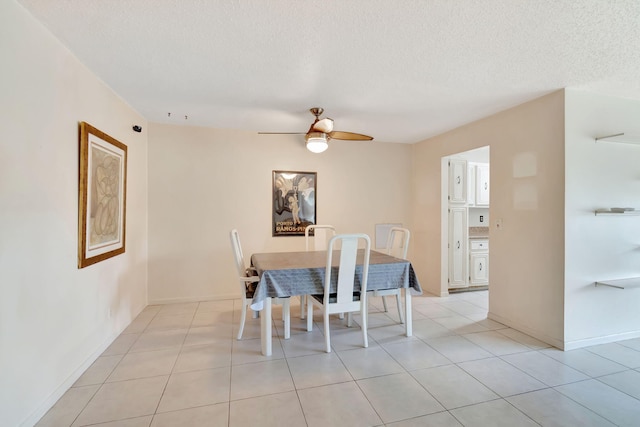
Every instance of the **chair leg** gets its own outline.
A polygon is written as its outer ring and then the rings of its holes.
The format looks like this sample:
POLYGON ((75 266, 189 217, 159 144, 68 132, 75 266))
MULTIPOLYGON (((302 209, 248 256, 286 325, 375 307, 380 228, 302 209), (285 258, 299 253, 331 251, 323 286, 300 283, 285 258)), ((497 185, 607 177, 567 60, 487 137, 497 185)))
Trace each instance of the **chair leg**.
POLYGON ((385 296, 382 296, 382 300, 384 309, 384 312, 388 312, 387 302, 386 301, 385 296))
POLYGON ((289 340, 290 336, 290 298, 285 298, 283 301, 283 309, 284 331, 284 338, 289 340))
MULTIPOLYGON (((307 331, 312 331, 313 323, 313 303, 310 299, 307 302, 307 331)), ((314 297, 309 297, 312 298, 314 297)))
POLYGON ((353 316, 351 312, 348 312, 347 315, 347 327, 352 327, 353 321, 353 316))
POLYGON ((367 312, 366 307, 361 311, 361 315, 362 319, 361 322, 361 326, 363 334, 363 339, 364 347, 367 348, 368 346, 367 324, 368 321, 367 316, 367 312))
POLYGON ((405 323, 402 306, 401 300, 401 296, 398 292, 398 294, 396 294, 396 299, 399 317, 400 319, 400 323, 403 324, 405 323))
POLYGON ((328 311, 325 306, 323 311, 323 315, 324 329, 326 348, 326 352, 329 353, 331 352, 330 339, 329 320, 329 316, 328 311))
POLYGON ((237 340, 241 340, 241 338, 243 333, 246 317, 247 305, 246 305, 243 300, 242 307, 241 318, 239 331, 237 336, 237 340))
POLYGON ((305 319, 305 305, 307 296, 305 295, 300 295, 300 319, 305 319))
POLYGON ((339 319, 343 320, 344 318, 344 313, 339 313, 339 319))

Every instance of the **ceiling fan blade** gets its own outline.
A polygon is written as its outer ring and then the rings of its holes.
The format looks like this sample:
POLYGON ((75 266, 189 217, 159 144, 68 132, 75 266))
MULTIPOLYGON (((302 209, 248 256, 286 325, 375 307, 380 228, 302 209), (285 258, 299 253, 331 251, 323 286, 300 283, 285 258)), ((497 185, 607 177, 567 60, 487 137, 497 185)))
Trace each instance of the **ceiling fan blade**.
POLYGON ((333 129, 333 119, 329 118, 325 118, 317 121, 312 125, 312 130, 325 133, 330 133, 333 129))
POLYGON ((349 132, 337 131, 328 132, 328 136, 333 139, 346 140, 357 140, 366 141, 373 140, 373 137, 367 135, 349 132))
POLYGON ((301 135, 306 133, 304 132, 258 132, 258 134, 274 135, 278 135, 295 134, 299 134, 301 135))

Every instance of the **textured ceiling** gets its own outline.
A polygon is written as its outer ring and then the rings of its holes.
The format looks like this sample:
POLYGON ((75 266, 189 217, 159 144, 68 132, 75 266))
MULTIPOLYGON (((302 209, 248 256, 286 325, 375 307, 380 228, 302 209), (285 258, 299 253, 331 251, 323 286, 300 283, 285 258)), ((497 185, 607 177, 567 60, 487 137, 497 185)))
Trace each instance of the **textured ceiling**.
POLYGON ((409 143, 422 140, 566 86, 640 100, 640 0, 395 0, 216 0, 18 0, 29 11, 56 35, 79 59, 149 121, 270 132, 306 132, 313 118, 308 109, 315 106, 325 107, 325 115, 335 120, 335 129, 373 135, 376 141, 409 143))

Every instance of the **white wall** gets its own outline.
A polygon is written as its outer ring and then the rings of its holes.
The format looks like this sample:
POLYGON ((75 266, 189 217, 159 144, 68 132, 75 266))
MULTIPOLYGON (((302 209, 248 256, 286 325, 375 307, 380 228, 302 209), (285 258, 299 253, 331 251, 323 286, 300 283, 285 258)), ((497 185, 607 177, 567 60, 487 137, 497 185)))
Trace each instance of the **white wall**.
POLYGON ((2 1, 0 5, 0 106, 0 306, 0 426, 33 425, 146 304, 147 222, 147 136, 130 131, 133 123, 146 127, 143 119, 81 64, 31 16, 13 1, 2 1), (128 146, 128 189, 126 253, 81 270, 77 269, 78 175, 79 140, 78 125, 79 121, 87 121, 128 146))
POLYGON ((285 170, 317 172, 317 221, 334 225, 339 233, 362 232, 375 236, 375 223, 401 223, 409 227, 411 174, 409 170, 411 147, 406 145, 334 140, 326 152, 316 155, 306 150, 301 135, 261 135, 257 133, 159 124, 151 124, 149 142, 149 302, 185 301, 212 298, 237 298, 239 294, 229 239, 229 230, 238 228, 246 258, 254 252, 304 250, 304 237, 271 237, 272 170, 285 170))
POLYGON ((640 276, 640 216, 623 217, 595 216, 593 212, 596 208, 621 207, 634 207, 640 209, 640 145, 594 142, 594 137, 621 133, 640 135, 640 102, 602 96, 575 90, 566 90, 566 202, 565 235, 566 247, 565 312, 565 349, 640 336, 640 287, 623 290, 594 286, 594 281, 640 276))
POLYGON ((441 285, 441 252, 441 157, 483 146, 490 146, 491 182, 490 214, 491 218, 490 236, 491 244, 490 269, 491 273, 489 317, 560 347, 563 343, 564 279, 564 91, 558 91, 412 146, 412 211, 414 263, 423 288, 436 295, 447 294, 441 285), (494 225, 501 218, 503 225, 499 232, 494 225))

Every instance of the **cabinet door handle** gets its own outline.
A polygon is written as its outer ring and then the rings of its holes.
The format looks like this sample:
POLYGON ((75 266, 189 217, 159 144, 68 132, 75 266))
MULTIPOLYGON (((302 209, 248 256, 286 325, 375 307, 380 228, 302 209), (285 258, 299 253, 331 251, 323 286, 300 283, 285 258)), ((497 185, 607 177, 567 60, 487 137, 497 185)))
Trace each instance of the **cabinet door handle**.
POLYGON ((479 271, 482 271, 482 263, 479 263, 479 271))
POLYGON ((488 188, 488 184, 486 181, 484 184, 484 189, 487 190, 488 188))
POLYGON ((457 249, 461 249, 460 248, 461 244, 460 246, 460 241, 458 241, 457 244, 457 249))
POLYGON ((461 178, 459 175, 457 178, 457 184, 460 184, 461 182, 461 178))

